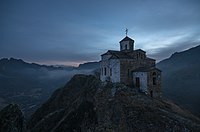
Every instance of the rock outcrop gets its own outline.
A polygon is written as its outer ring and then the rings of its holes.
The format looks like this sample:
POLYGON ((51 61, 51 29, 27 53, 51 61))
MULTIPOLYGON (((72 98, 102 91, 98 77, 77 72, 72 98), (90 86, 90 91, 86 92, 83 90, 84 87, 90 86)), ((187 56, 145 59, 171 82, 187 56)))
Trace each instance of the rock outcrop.
POLYGON ((32 131, 66 131, 76 131, 94 129, 97 121, 96 112, 94 111, 95 103, 94 96, 97 90, 100 86, 100 81, 93 76, 91 75, 75 75, 66 85, 65 87, 57 90, 46 103, 33 114, 31 119, 28 124, 28 128, 32 131))
POLYGON ((182 109, 173 103, 162 100, 158 100, 147 96, 144 94, 139 92, 135 89, 129 88, 122 84, 102 83, 92 75, 76 75, 62 88, 57 90, 46 103, 33 114, 31 119, 28 123, 28 129, 33 132, 40 131, 46 132, 53 131, 51 132, 72 131, 84 131, 82 132, 91 131, 128 131, 126 132, 133 131, 200 131, 200 119, 194 116, 189 112, 182 109))
POLYGON ((146 94, 140 93, 134 89, 127 88, 127 87, 120 84, 111 84, 104 87, 104 89, 96 94, 96 105, 98 121, 97 131, 118 131, 120 132, 145 131, 195 131, 200 130, 200 120, 192 115, 191 113, 182 109, 173 103, 162 100, 158 100, 145 95, 146 94))
POLYGON ((9 104, 9 105, 5 107, 5 108, 0 111, 0 131, 3 132, 20 132, 24 131, 24 118, 22 113, 18 105, 14 104, 9 104))

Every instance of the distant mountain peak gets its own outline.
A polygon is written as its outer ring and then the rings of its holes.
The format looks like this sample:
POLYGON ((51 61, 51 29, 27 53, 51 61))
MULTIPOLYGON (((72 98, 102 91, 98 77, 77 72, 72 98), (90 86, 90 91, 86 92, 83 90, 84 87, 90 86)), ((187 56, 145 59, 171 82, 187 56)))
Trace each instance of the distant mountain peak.
POLYGON ((194 47, 187 50, 181 52, 177 52, 171 55, 171 57, 167 59, 163 60, 157 64, 157 67, 161 69, 162 71, 163 79, 163 90, 164 96, 166 96, 171 99, 172 99, 177 103, 192 111, 194 113, 200 115, 199 110, 200 112, 200 99, 199 101, 200 91, 199 87, 200 85, 200 45, 194 47))
POLYGON ((87 63, 79 64, 78 69, 96 69, 100 67, 100 66, 99 62, 85 62, 87 63))
POLYGON ((160 65, 162 63, 166 63, 171 62, 171 64, 183 63, 187 62, 185 63, 197 63, 195 62, 200 61, 200 45, 193 47, 187 50, 181 52, 177 52, 173 53, 170 57, 159 62, 158 65, 160 65))

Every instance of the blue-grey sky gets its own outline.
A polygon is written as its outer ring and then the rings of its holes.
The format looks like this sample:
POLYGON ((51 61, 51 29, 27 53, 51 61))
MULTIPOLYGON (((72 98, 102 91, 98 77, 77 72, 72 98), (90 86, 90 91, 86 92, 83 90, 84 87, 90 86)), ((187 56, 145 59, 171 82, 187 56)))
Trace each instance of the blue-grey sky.
POLYGON ((83 62, 100 60, 100 55, 108 50, 108 49, 119 50, 119 41, 125 37, 125 29, 129 28, 128 36, 135 40, 135 47, 136 49, 140 48, 146 51, 149 56, 158 60, 158 61, 168 57, 173 53, 177 51, 181 51, 200 44, 200 0, 0 0, 0 58, 7 57, 20 58, 30 62, 37 62, 43 64, 55 64, 76 65, 83 62))

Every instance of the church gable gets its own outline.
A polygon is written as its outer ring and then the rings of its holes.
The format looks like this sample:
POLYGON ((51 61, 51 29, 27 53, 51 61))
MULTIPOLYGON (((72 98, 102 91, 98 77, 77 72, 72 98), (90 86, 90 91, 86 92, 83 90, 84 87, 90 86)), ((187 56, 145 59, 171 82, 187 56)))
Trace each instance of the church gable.
POLYGON ((101 55, 102 60, 106 60, 110 59, 113 55, 108 51, 107 52, 101 55))
POLYGON ((130 41, 133 42, 135 41, 127 36, 126 37, 122 39, 119 43, 126 41, 130 41))
POLYGON ((131 55, 130 57, 127 53, 118 51, 110 51, 110 53, 114 56, 119 59, 131 59, 131 55))

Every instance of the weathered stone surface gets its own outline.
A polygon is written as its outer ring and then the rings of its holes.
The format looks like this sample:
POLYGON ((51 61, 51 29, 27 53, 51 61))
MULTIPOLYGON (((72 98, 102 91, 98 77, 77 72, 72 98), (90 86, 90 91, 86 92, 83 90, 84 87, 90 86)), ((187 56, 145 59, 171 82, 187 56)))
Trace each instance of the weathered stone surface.
POLYGON ((20 132, 24 131, 24 127, 23 124, 24 118, 22 113, 18 105, 14 104, 10 104, 4 108, 0 111, 0 131, 3 132, 20 132))
POLYGON ((126 132, 135 131, 196 131, 200 130, 200 120, 189 113, 181 109, 177 106, 169 102, 157 100, 143 94, 134 89, 129 88, 120 84, 121 86, 117 85, 107 84, 104 89, 96 94, 96 100, 98 120, 98 131, 128 131, 126 132), (110 94, 113 88, 115 88, 118 87, 114 96, 110 94))

